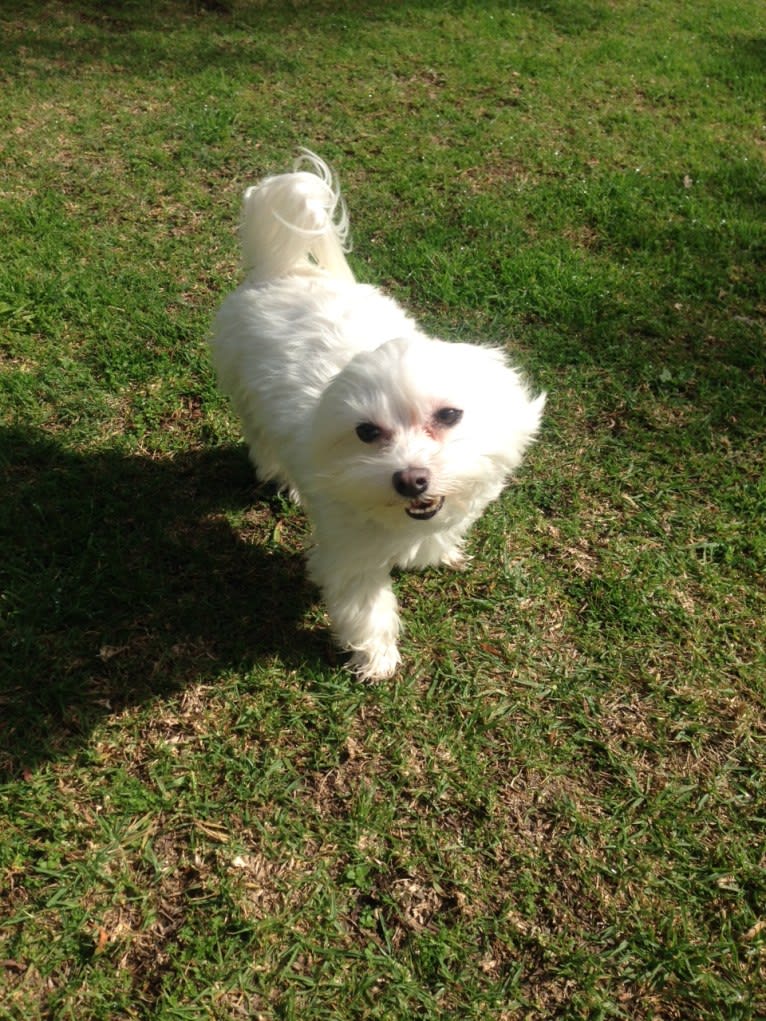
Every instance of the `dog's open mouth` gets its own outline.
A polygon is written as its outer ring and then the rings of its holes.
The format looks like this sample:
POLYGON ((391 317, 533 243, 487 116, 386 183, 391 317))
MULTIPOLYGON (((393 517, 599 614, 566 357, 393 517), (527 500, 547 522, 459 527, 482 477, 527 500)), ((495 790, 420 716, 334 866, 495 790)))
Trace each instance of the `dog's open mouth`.
POLYGON ((441 509, 444 503, 444 496, 436 497, 420 497, 413 500, 405 508, 406 513, 412 518, 419 520, 427 520, 433 518, 441 509))

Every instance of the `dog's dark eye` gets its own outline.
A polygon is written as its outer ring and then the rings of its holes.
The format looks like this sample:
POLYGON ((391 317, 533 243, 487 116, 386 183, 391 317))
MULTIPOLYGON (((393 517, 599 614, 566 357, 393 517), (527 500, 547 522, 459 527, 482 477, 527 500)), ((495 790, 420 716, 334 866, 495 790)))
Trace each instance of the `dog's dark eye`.
POLYGON ((356 428, 356 433, 359 439, 365 443, 371 443, 381 437, 382 430, 372 422, 361 422, 356 428))
POLYGON ((459 409, 446 407, 438 410, 434 415, 434 419, 438 425, 447 427, 451 427, 457 424, 461 419, 463 415, 463 411, 459 409))

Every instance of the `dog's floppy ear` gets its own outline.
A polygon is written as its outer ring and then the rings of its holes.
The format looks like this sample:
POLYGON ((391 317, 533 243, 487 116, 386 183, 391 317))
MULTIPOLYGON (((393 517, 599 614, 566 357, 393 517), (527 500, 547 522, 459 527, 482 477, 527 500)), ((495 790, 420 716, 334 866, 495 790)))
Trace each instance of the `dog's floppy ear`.
POLYGON ((517 383, 512 392, 512 396, 506 407, 504 418, 505 425, 503 457, 509 472, 515 470, 521 462, 527 448, 535 438, 539 430, 547 396, 544 392, 535 398, 531 398, 524 385, 520 383, 516 375, 517 383))
POLYGON ((481 405, 488 417, 485 424, 488 434, 495 434, 497 455, 500 463, 509 475, 520 465, 527 448, 538 433, 547 396, 544 392, 534 397, 519 372, 509 365, 506 353, 497 349, 483 349, 474 347, 487 357, 483 374, 484 398, 481 405))

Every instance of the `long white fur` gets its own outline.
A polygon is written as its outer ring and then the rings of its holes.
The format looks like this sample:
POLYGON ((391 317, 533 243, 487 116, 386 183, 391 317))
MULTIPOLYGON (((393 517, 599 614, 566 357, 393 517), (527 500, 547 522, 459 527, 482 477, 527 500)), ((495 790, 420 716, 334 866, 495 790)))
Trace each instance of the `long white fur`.
POLYGON ((248 273, 240 287, 223 302, 210 345, 221 389, 231 397, 259 475, 287 488, 303 505, 313 525, 313 546, 309 556, 309 573, 322 590, 339 645, 352 651, 351 666, 363 679, 390 677, 400 662, 397 645, 400 623, 390 579, 391 568, 462 564, 464 535, 489 502, 497 497, 538 428, 545 397, 532 397, 501 351, 474 345, 450 343, 428 337, 395 301, 374 287, 356 282, 346 259, 348 220, 343 200, 327 166, 311 152, 290 173, 269 177, 245 192, 241 228, 243 260, 248 273), (417 467, 431 476, 425 497, 444 498, 440 511, 429 519, 411 517, 412 499, 399 494, 393 486, 394 473, 417 467), (380 442, 363 443, 356 434, 357 425, 371 421, 383 430, 380 442), (435 412, 445 408, 461 409, 463 418, 451 428, 436 425, 435 412))
POLYGON ((311 152, 304 150, 302 159, 297 160, 294 173, 271 176, 244 192, 240 234, 244 266, 253 282, 271 280, 293 272, 308 260, 310 264, 319 265, 338 278, 353 281, 354 277, 343 253, 348 250, 349 223, 344 201, 335 187, 329 168, 311 152), (306 163, 312 171, 299 169, 306 163))

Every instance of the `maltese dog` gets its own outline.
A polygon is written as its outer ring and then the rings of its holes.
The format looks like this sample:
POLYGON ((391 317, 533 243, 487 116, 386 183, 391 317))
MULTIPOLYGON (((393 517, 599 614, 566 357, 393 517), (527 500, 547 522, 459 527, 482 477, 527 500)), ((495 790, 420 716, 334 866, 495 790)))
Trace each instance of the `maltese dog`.
POLYGON ((348 223, 345 206, 329 167, 306 150, 291 173, 268 177, 244 193, 241 234, 246 280, 222 303, 210 343, 220 387, 231 399, 260 479, 273 480, 303 506, 313 527, 308 573, 321 589, 338 643, 352 654, 349 666, 364 680, 391 677, 401 660, 397 646, 400 623, 390 577, 391 569, 463 564, 463 542, 470 526, 501 491, 539 427, 545 396, 533 398, 501 351, 465 343, 452 343, 428 337, 397 303, 375 287, 357 282, 346 260, 348 223))

